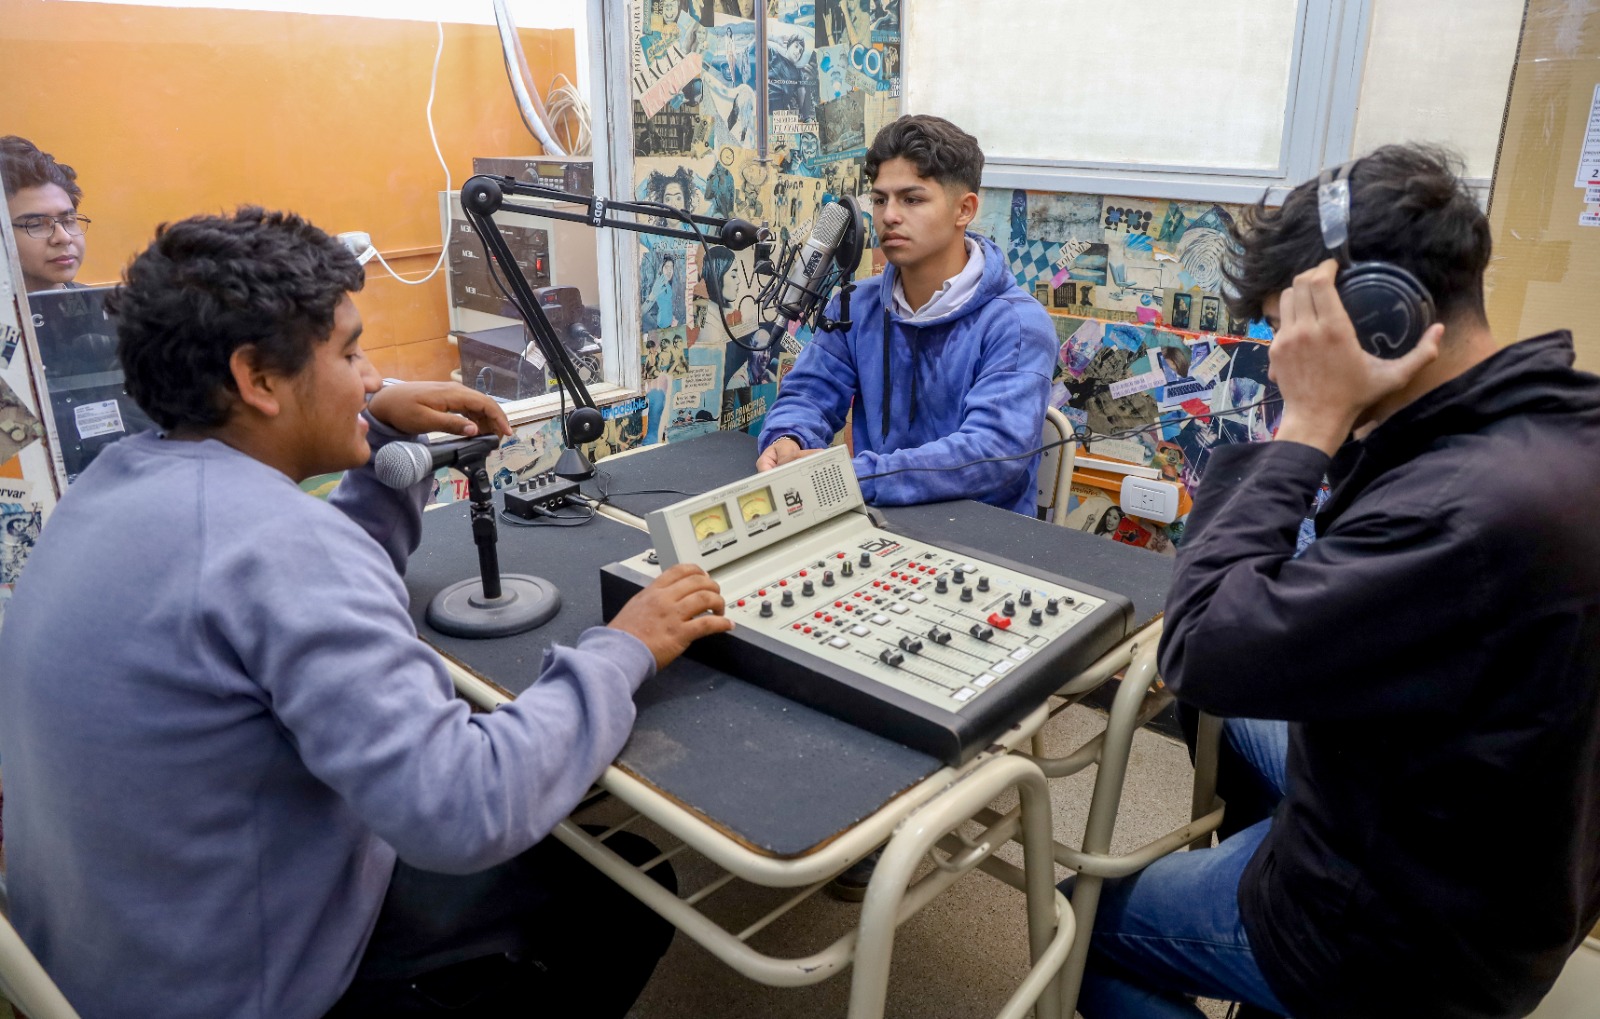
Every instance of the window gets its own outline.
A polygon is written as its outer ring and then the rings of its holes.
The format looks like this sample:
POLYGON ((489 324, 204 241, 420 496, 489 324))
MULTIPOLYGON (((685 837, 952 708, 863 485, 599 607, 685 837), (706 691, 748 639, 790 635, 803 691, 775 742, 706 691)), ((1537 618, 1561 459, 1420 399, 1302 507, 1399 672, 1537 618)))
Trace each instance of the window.
POLYGON ((1438 141, 1459 150, 1465 158, 1467 176, 1486 180, 1492 176, 1524 8, 1524 0, 1371 0, 1372 16, 1354 128, 1353 152, 1358 154, 1388 143, 1407 140, 1438 141))
POLYGON ((922 0, 906 9, 903 67, 907 112, 935 113, 975 130, 988 155, 985 185, 1209 201, 1275 200, 1323 168, 1390 141, 1437 140, 1464 152, 1468 175, 1488 183, 1520 27, 1522 0, 1217 0, 1204 4, 1172 0, 1146 0, 1139 5, 997 0, 978 6, 953 0, 922 0), (981 11, 986 30, 975 30, 971 20, 981 11))

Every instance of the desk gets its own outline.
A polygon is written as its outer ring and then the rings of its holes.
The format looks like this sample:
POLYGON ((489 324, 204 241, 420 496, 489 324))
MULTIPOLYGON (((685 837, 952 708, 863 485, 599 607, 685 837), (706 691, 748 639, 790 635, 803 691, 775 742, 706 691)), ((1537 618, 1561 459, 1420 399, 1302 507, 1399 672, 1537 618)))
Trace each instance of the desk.
MULTIPOLYGON (((1039 765, 1006 752, 1025 743, 1047 718, 1044 705, 967 765, 955 769, 689 660, 681 659, 639 691, 636 732, 598 784, 727 871, 727 877, 680 900, 662 889, 569 821, 555 835, 726 962, 755 979, 778 986, 816 982, 855 960, 851 1016, 881 1015, 893 928, 970 869, 979 867, 1026 890, 1034 968, 1001 1015, 1022 1015, 1041 994, 1072 946, 1075 923, 1053 885, 1049 803, 1039 765), (751 935, 893 835, 863 905, 860 931, 805 959, 775 960, 745 944, 751 935), (803 889, 791 902, 736 935, 716 925, 693 907, 735 877, 766 886, 803 889), (1022 806, 1009 814, 985 817, 989 830, 979 840, 951 841, 950 828, 977 815, 1006 788, 1017 788, 1022 806), (950 854, 932 874, 907 889, 918 859, 936 844, 950 854), (993 857, 994 850, 1014 837, 1023 841, 1027 866, 1020 870, 993 857)), ((421 616, 433 592, 471 572, 475 557, 463 504, 425 514, 422 545, 408 567, 407 583, 419 632, 445 655, 463 693, 487 707, 505 700, 536 679, 543 648, 599 623, 598 567, 644 549, 649 536, 617 519, 598 518, 582 528, 499 529, 502 569, 544 576, 562 589, 564 609, 550 624, 522 638, 484 642, 449 638, 430 630, 421 616)), ((971 502, 887 510, 892 525, 931 540, 959 543, 1131 595, 1141 627, 1158 614, 1171 564, 1158 557, 971 502)), ((625 519, 748 475, 756 458, 752 438, 736 433, 718 433, 601 464, 618 518, 625 519), (649 488, 678 491, 635 495, 649 488)), ((1130 661, 1137 636, 1096 663, 1097 683, 1130 661)), ((1038 1000, 1041 1015, 1057 1015, 1057 995, 1038 1000)))

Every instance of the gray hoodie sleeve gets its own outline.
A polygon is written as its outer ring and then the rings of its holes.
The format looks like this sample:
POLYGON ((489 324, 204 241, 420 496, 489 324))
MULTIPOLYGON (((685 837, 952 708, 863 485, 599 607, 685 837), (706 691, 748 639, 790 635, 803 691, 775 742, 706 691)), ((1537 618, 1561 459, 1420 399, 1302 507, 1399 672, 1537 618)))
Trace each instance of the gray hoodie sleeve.
POLYGON ((472 872, 510 858, 538 841, 568 814, 625 743, 634 719, 633 691, 656 670, 653 656, 638 639, 600 626, 584 632, 576 647, 545 651, 537 681, 514 702, 488 714, 473 714, 455 695, 440 657, 419 640, 409 615, 407 594, 391 560, 393 543, 375 544, 352 520, 374 527, 388 518, 392 535, 414 525, 419 508, 357 471, 340 488, 340 509, 370 481, 386 504, 343 514, 314 500, 304 499, 304 513, 277 516, 252 528, 212 527, 203 589, 232 592, 203 608, 205 639, 218 671, 241 671, 250 678, 308 770, 341 795, 372 830, 414 866, 444 872, 472 872))

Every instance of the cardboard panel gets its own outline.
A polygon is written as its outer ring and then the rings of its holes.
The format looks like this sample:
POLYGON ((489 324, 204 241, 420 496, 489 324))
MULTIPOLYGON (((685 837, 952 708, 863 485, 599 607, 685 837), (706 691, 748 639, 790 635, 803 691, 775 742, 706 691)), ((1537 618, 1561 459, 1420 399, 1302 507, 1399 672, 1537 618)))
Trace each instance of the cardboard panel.
POLYGON ((1488 314, 1492 331, 1503 343, 1563 327, 1574 332, 1580 369, 1600 371, 1600 203, 1585 204, 1585 189, 1575 185, 1587 133, 1593 146, 1600 137, 1600 124, 1590 127, 1600 111, 1600 6, 1569 0, 1530 0, 1515 69, 1489 210, 1496 248, 1488 279, 1488 314), (1586 212, 1592 225, 1579 225, 1586 212))

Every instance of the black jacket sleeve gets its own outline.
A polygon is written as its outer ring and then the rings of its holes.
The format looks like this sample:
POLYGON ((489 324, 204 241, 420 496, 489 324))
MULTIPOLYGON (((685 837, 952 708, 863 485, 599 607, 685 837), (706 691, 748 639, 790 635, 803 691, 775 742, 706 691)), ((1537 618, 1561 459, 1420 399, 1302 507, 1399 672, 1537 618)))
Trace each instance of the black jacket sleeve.
POLYGON ((1318 449, 1289 441, 1223 448, 1214 452, 1180 552, 1167 602, 1160 660, 1166 682, 1182 700, 1218 715, 1308 721, 1442 710, 1453 702, 1464 679, 1481 671, 1481 644, 1469 635, 1475 621, 1482 622, 1483 564, 1441 491, 1419 478, 1380 479, 1297 559, 1296 535, 1330 459, 1318 449))

